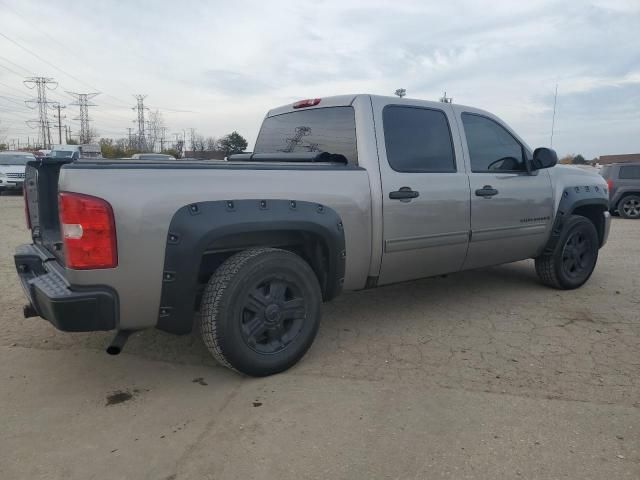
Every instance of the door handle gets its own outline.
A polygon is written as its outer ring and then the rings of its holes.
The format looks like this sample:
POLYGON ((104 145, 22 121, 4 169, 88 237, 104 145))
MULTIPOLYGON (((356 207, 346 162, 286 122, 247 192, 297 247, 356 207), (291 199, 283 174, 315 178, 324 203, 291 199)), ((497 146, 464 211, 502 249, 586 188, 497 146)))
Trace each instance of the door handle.
POLYGON ((410 200, 419 196, 419 192, 413 190, 409 187, 402 187, 397 191, 393 191, 389 193, 389 199, 400 200, 406 202, 410 201, 410 200))
POLYGON ((475 191, 475 195, 487 198, 493 197, 499 193, 498 190, 489 185, 485 185, 482 189, 478 189, 475 191))

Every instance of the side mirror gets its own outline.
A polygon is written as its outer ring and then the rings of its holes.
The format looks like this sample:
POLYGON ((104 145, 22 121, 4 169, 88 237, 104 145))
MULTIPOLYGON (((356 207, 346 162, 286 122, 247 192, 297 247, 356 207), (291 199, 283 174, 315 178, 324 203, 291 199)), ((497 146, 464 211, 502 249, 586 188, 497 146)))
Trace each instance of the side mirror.
POLYGON ((541 169, 553 167, 557 164, 558 160, 557 154, 555 150, 543 147, 541 147, 534 150, 533 155, 532 165, 532 169, 536 170, 541 169))

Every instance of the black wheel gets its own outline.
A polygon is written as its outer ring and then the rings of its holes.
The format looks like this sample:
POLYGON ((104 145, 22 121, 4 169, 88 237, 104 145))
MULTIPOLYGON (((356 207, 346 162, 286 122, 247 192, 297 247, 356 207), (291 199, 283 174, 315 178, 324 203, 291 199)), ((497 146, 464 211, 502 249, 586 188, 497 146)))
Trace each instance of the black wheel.
POLYGON ((640 219, 640 196, 634 195, 628 195, 621 199, 621 200, 618 204, 618 211, 621 217, 627 219, 640 219))
POLYGON ((594 225, 588 218, 572 214, 569 218, 554 250, 551 254, 541 256, 535 259, 536 272, 544 284, 559 289, 574 289, 579 287, 587 281, 593 272, 597 261, 599 245, 598 235, 594 225))
POLYGON ((253 248, 241 252, 229 258, 217 269, 206 286, 201 305, 201 331, 205 345, 220 364, 249 376, 266 376, 286 370, 299 361, 311 345, 317 333, 320 321, 322 296, 316 275, 303 259, 291 252, 270 248, 253 248))

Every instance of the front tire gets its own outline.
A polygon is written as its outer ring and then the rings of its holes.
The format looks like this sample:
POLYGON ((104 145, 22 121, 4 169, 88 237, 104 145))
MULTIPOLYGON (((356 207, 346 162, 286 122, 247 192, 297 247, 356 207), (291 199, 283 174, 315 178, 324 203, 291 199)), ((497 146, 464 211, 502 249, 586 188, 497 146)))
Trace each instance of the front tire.
POLYGON ((634 195, 629 195, 622 198, 618 204, 618 211, 621 217, 627 219, 640 219, 640 196, 634 195))
POLYGON ((592 222, 585 217, 577 215, 571 215, 568 220, 558 242, 551 254, 541 256, 535 259, 535 266, 538 276, 545 285, 558 289, 568 290, 580 287, 589 279, 595 267, 598 257, 599 241, 596 229, 592 222))
POLYGON ((271 248, 252 248, 234 255, 226 260, 211 277, 205 289, 201 305, 201 331, 204 342, 210 352, 219 363, 229 368, 250 376, 266 376, 284 371, 298 362, 310 347, 318 331, 321 312, 322 297, 317 277, 309 265, 299 256, 288 251, 271 248))

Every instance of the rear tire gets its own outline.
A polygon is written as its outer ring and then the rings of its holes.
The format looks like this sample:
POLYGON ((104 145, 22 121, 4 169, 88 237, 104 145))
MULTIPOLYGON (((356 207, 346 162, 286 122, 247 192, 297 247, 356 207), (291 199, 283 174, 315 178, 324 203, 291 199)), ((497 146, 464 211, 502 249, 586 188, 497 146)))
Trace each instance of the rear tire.
POLYGON ((640 219, 640 196, 634 195, 628 195, 623 197, 618 204, 618 211, 621 217, 627 219, 640 219))
POLYGON ((566 290, 580 287, 589 279, 595 267, 597 261, 599 245, 599 239, 595 226, 588 218, 577 215, 571 215, 568 220, 564 229, 552 253, 547 255, 543 255, 535 259, 535 265, 536 271, 542 283, 553 288, 566 290))
POLYGON ((318 331, 321 312, 322 296, 317 278, 310 266, 300 257, 288 251, 270 248, 252 248, 234 255, 226 260, 211 277, 205 289, 201 305, 201 333, 205 344, 210 352, 221 365, 250 376, 266 376, 284 371, 298 362, 310 347, 318 331))

